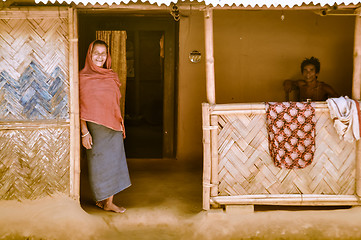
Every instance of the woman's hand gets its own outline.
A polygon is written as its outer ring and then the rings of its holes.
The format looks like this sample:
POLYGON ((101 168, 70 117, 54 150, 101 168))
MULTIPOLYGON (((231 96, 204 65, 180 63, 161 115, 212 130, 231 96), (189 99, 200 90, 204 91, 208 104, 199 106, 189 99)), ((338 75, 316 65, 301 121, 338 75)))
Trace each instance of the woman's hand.
POLYGON ((91 149, 93 144, 92 139, 92 137, 90 133, 89 133, 80 139, 82 139, 82 145, 87 149, 91 149))

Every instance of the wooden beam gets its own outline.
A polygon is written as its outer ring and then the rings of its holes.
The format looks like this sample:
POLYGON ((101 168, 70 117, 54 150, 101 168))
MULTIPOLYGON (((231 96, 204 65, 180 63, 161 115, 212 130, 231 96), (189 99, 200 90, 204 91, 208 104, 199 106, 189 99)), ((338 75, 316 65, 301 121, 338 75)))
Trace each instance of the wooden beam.
POLYGON ((210 186, 211 172, 211 154, 210 133, 210 125, 209 104, 207 103, 202 103, 202 110, 203 142, 203 209, 205 210, 209 210, 210 208, 210 190, 211 184, 210 186))
POLYGON ((250 195, 228 196, 219 196, 211 198, 211 203, 216 203, 220 205, 232 205, 236 204, 251 205, 282 205, 315 206, 324 206, 359 205, 359 201, 357 196, 351 195, 330 195, 308 194, 261 194, 257 195, 250 195))
POLYGON ((206 70, 206 83, 207 99, 210 104, 215 104, 215 75, 214 66, 213 45, 213 10, 208 7, 207 7, 204 12, 204 16, 205 38, 205 48, 206 70))
POLYGON ((77 14, 76 9, 69 8, 68 12, 69 16, 69 67, 70 89, 70 196, 79 201, 80 193, 80 131, 79 108, 79 88, 78 65, 78 47, 77 18, 77 14))
MULTIPOLYGON (((211 106, 211 112, 210 114, 214 115, 235 114, 266 114, 265 103, 232 103, 230 104, 216 104, 211 106)), ((329 110, 326 102, 316 102, 315 105, 315 111, 318 112, 328 112, 329 110)))
POLYGON ((212 183, 211 192, 211 197, 218 196, 218 187, 219 183, 218 170, 219 161, 218 156, 218 116, 216 115, 212 115, 210 116, 211 120, 211 170, 211 185, 212 183))
POLYGON ((46 17, 47 18, 68 18, 67 9, 67 7, 43 7, 37 6, 39 7, 13 7, 5 9, 1 9, 0 14, 0 18, 22 19, 26 18, 27 19, 37 19, 41 18, 42 19, 46 17))
POLYGON ((357 9, 356 12, 358 15, 355 19, 355 23, 354 44, 354 64, 353 77, 352 94, 352 98, 356 100, 360 100, 361 90, 361 24, 360 9, 357 9))
MULTIPOLYGON (((113 12, 121 12, 138 13, 142 11, 147 12, 152 12, 158 14, 169 14, 170 6, 162 5, 158 6, 153 4, 143 3, 141 4, 129 2, 128 4, 122 3, 109 5, 105 4, 104 5, 98 4, 86 4, 88 5, 78 4, 76 6, 80 13, 97 13, 102 12, 106 13, 113 12)), ((301 10, 312 11, 318 11, 330 8, 328 5, 322 6, 319 4, 316 5, 312 4, 303 4, 300 6, 296 5, 292 7, 287 6, 283 7, 279 5, 267 7, 266 5, 260 6, 257 5, 253 7, 249 5, 247 6, 241 5, 232 5, 230 6, 228 5, 220 6, 218 5, 213 7, 214 10, 243 10, 252 11, 256 10, 289 11, 297 11, 301 10)), ((195 2, 189 3, 182 2, 178 1, 177 5, 180 11, 184 12, 187 11, 204 10, 206 6, 204 3, 195 2)), ((357 8, 361 4, 337 4, 338 10, 353 10, 357 8)))
MULTIPOLYGON (((352 94, 352 98, 356 100, 360 100, 361 90, 361 18, 360 14, 361 12, 359 7, 356 11, 357 15, 355 19, 355 23, 354 44, 354 64, 353 77, 352 94)), ((355 184, 356 182, 355 191, 357 196, 361 197, 361 145, 360 141, 356 141, 356 169, 355 184)))

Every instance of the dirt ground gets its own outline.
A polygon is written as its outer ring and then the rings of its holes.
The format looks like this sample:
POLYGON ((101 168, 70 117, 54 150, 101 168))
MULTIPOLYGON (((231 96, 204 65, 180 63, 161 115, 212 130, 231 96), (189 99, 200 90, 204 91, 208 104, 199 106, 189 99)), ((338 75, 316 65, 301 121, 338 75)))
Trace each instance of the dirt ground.
POLYGON ((131 159, 129 162, 132 184, 130 188, 116 195, 115 202, 127 208, 126 214, 118 214, 104 211, 94 206, 83 176, 82 179, 81 204, 65 196, 59 195, 32 201, 0 201, 0 239, 42 239, 46 240, 59 239, 177 239, 325 239, 361 239, 361 207, 331 209, 327 208, 255 208, 256 212, 239 214, 218 210, 206 212, 202 210, 202 177, 201 166, 173 160, 141 160, 131 159))

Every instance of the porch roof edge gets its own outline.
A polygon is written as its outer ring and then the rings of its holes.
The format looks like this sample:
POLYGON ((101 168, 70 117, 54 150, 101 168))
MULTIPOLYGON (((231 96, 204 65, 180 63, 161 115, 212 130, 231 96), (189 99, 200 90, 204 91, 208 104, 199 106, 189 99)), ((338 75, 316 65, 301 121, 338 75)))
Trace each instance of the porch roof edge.
POLYGON ((192 4, 197 4, 209 6, 218 9, 231 9, 248 8, 265 9, 274 8, 289 9, 303 7, 316 7, 339 6, 345 6, 356 7, 361 4, 360 0, 290 0, 198 0, 137 0, 35 0, 35 3, 53 4, 58 3, 63 4, 61 3, 89 6, 101 6, 106 5, 110 6, 114 5, 143 4, 147 4, 161 6, 170 6, 175 4, 180 5, 189 3, 192 4))

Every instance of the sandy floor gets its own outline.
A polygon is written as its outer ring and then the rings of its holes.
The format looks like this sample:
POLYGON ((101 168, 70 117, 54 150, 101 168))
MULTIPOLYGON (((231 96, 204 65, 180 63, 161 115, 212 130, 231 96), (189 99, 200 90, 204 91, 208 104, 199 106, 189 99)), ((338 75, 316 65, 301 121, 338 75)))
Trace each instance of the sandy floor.
POLYGON ((168 239, 314 239, 361 239, 361 208, 337 209, 330 210, 309 208, 308 210, 297 208, 282 210, 271 210, 261 209, 252 213, 237 214, 227 213, 221 210, 206 212, 201 210, 201 166, 192 166, 187 163, 182 163, 172 160, 133 160, 128 161, 133 185, 128 189, 116 196, 115 202, 127 208, 127 212, 123 214, 117 214, 103 211, 93 205, 90 194, 86 190, 86 184, 83 179, 82 188, 82 207, 76 202, 64 196, 56 196, 34 201, 0 201, 0 239, 168 239))

